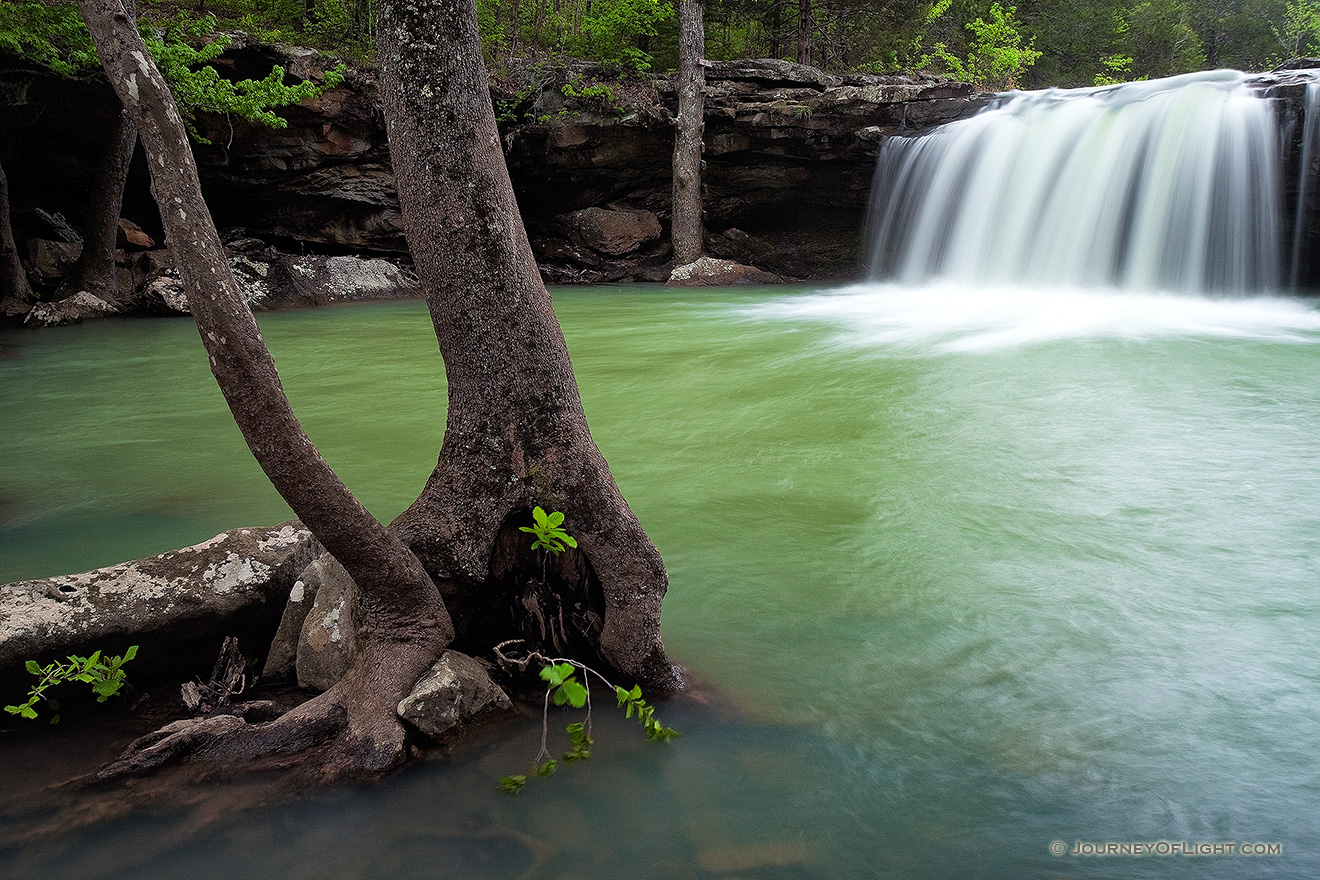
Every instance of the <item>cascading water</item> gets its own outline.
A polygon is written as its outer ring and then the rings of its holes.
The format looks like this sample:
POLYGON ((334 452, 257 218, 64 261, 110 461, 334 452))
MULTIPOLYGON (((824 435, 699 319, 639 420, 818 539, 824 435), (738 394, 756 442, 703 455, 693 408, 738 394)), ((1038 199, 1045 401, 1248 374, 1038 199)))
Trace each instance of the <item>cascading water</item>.
POLYGON ((1098 88, 1017 93, 970 119, 950 124, 924 137, 890 139, 880 153, 872 199, 871 278, 913 284, 936 280, 968 285, 1058 286, 1239 293, 1277 290, 1281 284, 1280 181, 1275 117, 1268 103, 1257 98, 1241 72, 1219 71, 1098 88))

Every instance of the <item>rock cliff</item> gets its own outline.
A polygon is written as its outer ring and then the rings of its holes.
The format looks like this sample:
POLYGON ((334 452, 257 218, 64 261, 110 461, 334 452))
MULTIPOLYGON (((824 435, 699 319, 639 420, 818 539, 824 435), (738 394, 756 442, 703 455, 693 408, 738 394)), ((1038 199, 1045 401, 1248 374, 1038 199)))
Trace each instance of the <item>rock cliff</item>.
MULTIPOLYGON (((919 76, 833 76, 790 62, 760 60, 709 64, 706 109, 706 223, 709 252, 792 278, 835 278, 853 275, 876 151, 882 137, 932 126, 974 112, 984 99, 965 85, 919 76)), ((547 279, 558 283, 663 279, 670 269, 667 228, 675 96, 667 78, 620 79, 588 64, 528 66, 504 72, 491 86, 511 174, 529 233, 547 279)), ((225 117, 203 119, 200 130, 212 143, 196 147, 204 188, 217 224, 232 238, 274 245, 285 252, 398 257, 407 254, 373 70, 357 69, 339 87, 282 114, 289 124, 279 131, 225 117)), ((92 81, 66 81, 0 60, 0 114, 7 130, 4 145, 20 239, 57 240, 48 217, 65 217, 79 227, 99 149, 116 111, 108 86, 92 81)), ((258 76, 279 62, 297 79, 320 78, 329 62, 312 51, 237 42, 220 61, 224 76, 258 76)), ((125 216, 160 238, 140 156, 126 198, 125 216)), ((169 262, 128 255, 125 266, 141 289, 169 262)), ((154 296, 168 312, 168 291, 154 296)))

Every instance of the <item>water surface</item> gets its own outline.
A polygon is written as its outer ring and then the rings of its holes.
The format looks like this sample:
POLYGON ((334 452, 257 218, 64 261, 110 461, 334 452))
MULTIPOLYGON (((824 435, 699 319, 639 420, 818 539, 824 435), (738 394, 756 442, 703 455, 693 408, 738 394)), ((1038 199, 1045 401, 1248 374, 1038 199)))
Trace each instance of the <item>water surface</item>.
MULTIPOLYGON (((371 792, 348 791, 242 814, 190 833, 172 816, 140 816, 47 844, 0 851, 0 861, 25 876, 106 877, 689 877, 1297 877, 1320 871, 1320 770, 1320 449, 1320 316, 1313 302, 870 285, 838 290, 676 292, 639 287, 555 292, 596 440, 671 571, 664 635, 673 654, 742 704, 733 715, 672 703, 661 716, 688 734, 668 747, 647 746, 626 723, 608 723, 593 760, 511 799, 494 793, 492 780, 530 759, 539 731, 406 771, 371 792), (1049 853, 1054 841, 1280 842, 1282 856, 1087 858, 1049 853)), ((112 322, 0 337, 14 356, 0 361, 0 418, 13 445, 0 479, 0 581, 72 571, 196 542, 232 526, 276 522, 290 515, 248 456, 209 376, 195 330, 184 320, 112 322)), ((443 423, 444 377, 421 303, 397 303, 264 315, 260 319, 296 409, 327 458, 380 517, 405 508, 433 465, 443 423)))

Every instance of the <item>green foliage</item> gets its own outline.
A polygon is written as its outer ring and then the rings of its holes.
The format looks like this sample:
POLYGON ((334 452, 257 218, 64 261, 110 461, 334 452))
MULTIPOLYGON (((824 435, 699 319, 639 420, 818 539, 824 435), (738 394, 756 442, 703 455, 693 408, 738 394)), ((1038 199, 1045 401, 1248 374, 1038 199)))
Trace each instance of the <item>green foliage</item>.
POLYGON ((560 512, 546 513, 539 505, 533 509, 533 523, 532 527, 522 526, 519 530, 534 535, 532 549, 544 549, 556 556, 568 547, 577 548, 577 541, 561 527, 564 520, 564 514, 560 512))
MULTIPOLYGON (((973 34, 973 39, 969 41, 965 58, 960 58, 949 51, 947 45, 942 42, 936 44, 932 53, 923 60, 941 62, 948 74, 954 78, 989 89, 1012 89, 1031 65, 1042 55, 1030 45, 1025 45, 1020 23, 1015 16, 1016 7, 1005 8, 997 1, 989 6, 988 17, 979 17, 964 27, 973 34)), ((948 9, 951 0, 940 0, 932 10, 932 22, 948 9)))
POLYGON ((1102 72, 1096 74, 1094 84, 1098 86, 1113 85, 1125 82, 1132 81, 1132 68, 1134 60, 1131 56, 1120 53, 1115 53, 1102 59, 1101 58, 1102 72))
POLYGON ((1276 39, 1290 58, 1320 52, 1320 4, 1311 0, 1289 0, 1285 9, 1282 24, 1270 26, 1276 39))
POLYGON ((63 76, 72 77, 100 70, 100 63, 90 37, 76 6, 69 4, 0 0, 0 47, 48 68, 63 76))
POLYGON ((550 53, 617 65, 622 69, 637 72, 649 71, 654 61, 653 45, 658 39, 676 17, 672 0, 484 0, 477 0, 478 22, 487 61, 495 63, 507 55, 538 55, 550 53))
POLYGON ((640 686, 636 686, 630 691, 616 686, 618 706, 626 709, 626 717, 631 718, 635 716, 638 722, 645 730, 648 740, 665 742, 682 735, 674 729, 663 725, 654 717, 654 707, 647 704, 642 697, 640 686))
POLYGON ((284 68, 276 64, 267 76, 259 80, 247 79, 235 81, 223 79, 210 63, 220 56, 230 43, 227 36, 207 40, 218 24, 213 15, 197 17, 181 15, 174 18, 160 35, 143 35, 147 47, 169 84, 191 135, 200 143, 210 143, 198 131, 195 124, 197 113, 231 114, 275 128, 286 128, 286 121, 273 112, 273 108, 291 105, 314 97, 342 82, 344 70, 343 64, 326 73, 324 84, 308 81, 286 86, 284 68))
POLYGON ((547 662, 538 675, 548 684, 543 709, 543 723, 541 749, 530 765, 527 773, 503 777, 496 786, 499 791, 514 794, 522 790, 531 779, 548 777, 558 769, 559 761, 551 757, 547 746, 548 732, 548 714, 550 704, 580 709, 586 707, 587 714, 584 721, 569 723, 565 729, 569 739, 569 749, 561 756, 565 763, 589 759, 594 743, 591 733, 591 714, 590 691, 586 678, 589 673, 615 691, 619 708, 625 709, 627 718, 635 717, 650 741, 667 742, 682 735, 676 730, 662 725, 654 716, 654 708, 643 699, 640 685, 629 690, 613 685, 595 670, 576 661, 545 658, 536 653, 532 657, 547 662), (582 672, 582 681, 577 678, 578 670, 582 672))
MULTIPOLYGON (((35 719, 38 714, 35 707, 41 700, 48 700, 54 711, 58 712, 57 704, 46 696, 46 690, 66 682, 79 682, 91 685, 99 703, 104 702, 118 693, 126 682, 126 675, 122 668, 123 664, 135 658, 138 649, 136 645, 130 647, 123 656, 104 658, 99 650, 88 657, 70 655, 65 663, 53 662, 43 667, 33 660, 26 661, 26 671, 38 677, 38 682, 31 687, 26 703, 4 706, 6 712, 28 719, 35 719)), ((51 719, 50 724, 57 724, 61 717, 56 713, 51 719)))

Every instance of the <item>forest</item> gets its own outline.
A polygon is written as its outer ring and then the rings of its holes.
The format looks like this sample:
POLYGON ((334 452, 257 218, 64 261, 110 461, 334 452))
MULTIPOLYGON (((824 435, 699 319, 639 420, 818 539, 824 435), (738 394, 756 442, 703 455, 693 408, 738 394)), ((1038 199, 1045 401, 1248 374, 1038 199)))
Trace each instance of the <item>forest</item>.
MULTIPOLYGON (((1071 87, 1155 78, 1213 68, 1265 70, 1287 59, 1320 52, 1320 2, 1298 0, 1021 0, 1014 6, 992 0, 893 0, 883 3, 854 0, 708 0, 704 4, 706 58, 779 58, 811 64, 833 73, 927 71, 969 81, 987 89, 1071 87)), ((678 27, 673 0, 478 0, 478 14, 487 64, 495 71, 519 59, 581 58, 617 66, 620 73, 669 71, 677 66, 678 27)), ((181 34, 209 29, 243 31, 258 40, 311 46, 358 62, 372 62, 375 50, 375 0, 164 0, 141 0, 140 19, 161 33, 181 34)), ((0 48, 85 65, 95 60, 71 5, 4 1, 0 32, 0 48)))

